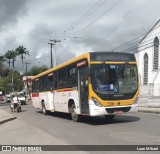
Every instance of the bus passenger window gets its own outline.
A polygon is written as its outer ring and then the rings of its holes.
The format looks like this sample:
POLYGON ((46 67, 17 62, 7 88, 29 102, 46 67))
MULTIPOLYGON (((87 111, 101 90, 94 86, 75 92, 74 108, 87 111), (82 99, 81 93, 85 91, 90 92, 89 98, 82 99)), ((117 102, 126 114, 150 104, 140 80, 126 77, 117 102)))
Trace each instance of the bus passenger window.
POLYGON ((76 68, 72 66, 73 67, 68 68, 67 73, 67 86, 71 87, 76 86, 77 82, 76 72, 76 68))
POLYGON ((49 76, 48 79, 48 84, 47 88, 48 90, 52 90, 53 82, 53 76, 49 76))

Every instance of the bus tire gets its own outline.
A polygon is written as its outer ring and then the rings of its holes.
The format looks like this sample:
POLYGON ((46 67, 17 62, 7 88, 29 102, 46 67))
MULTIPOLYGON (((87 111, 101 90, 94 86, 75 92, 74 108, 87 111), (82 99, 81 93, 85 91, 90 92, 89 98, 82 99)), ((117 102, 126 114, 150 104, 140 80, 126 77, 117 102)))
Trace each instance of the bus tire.
POLYGON ((70 112, 72 119, 74 122, 78 122, 80 119, 80 115, 76 114, 75 109, 75 104, 73 103, 70 108, 70 112))
POLYGON ((105 115, 105 117, 107 120, 111 120, 116 116, 114 115, 105 115))
POLYGON ((46 104, 42 103, 42 113, 45 115, 47 115, 47 111, 45 107, 45 105, 46 104))

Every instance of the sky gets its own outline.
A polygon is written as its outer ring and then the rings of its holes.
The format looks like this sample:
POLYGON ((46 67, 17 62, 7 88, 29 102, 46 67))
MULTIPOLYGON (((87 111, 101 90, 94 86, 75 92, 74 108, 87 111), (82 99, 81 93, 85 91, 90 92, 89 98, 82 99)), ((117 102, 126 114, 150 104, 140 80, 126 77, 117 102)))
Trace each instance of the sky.
MULTIPOLYGON (((17 47, 22 45, 29 51, 30 55, 25 57, 25 62, 29 62, 28 70, 36 65, 39 66, 45 65, 50 67, 50 46, 48 43, 52 39, 60 40, 62 42, 57 42, 53 47, 53 53, 56 53, 57 64, 62 63, 74 57, 86 52, 103 51, 121 51, 125 50, 127 53, 127 47, 137 44, 139 40, 134 41, 132 44, 126 45, 120 48, 115 48, 120 45, 137 37, 149 31, 160 18, 160 13, 159 8, 160 4, 160 0, 87 0, 0 0, 0 55, 4 54, 9 50, 15 50, 17 47)), ((25 68, 20 59, 16 57, 15 69, 22 72, 25 72, 25 68)))

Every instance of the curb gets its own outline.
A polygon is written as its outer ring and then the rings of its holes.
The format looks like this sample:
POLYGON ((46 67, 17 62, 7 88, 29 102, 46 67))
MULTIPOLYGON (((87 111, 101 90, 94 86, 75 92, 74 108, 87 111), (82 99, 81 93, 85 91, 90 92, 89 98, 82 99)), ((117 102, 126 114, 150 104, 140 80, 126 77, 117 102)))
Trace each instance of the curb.
POLYGON ((160 114, 160 108, 151 108, 143 107, 139 107, 138 112, 144 112, 151 113, 155 113, 160 114))
POLYGON ((13 120, 17 118, 18 117, 13 117, 0 121, 0 125, 13 120))

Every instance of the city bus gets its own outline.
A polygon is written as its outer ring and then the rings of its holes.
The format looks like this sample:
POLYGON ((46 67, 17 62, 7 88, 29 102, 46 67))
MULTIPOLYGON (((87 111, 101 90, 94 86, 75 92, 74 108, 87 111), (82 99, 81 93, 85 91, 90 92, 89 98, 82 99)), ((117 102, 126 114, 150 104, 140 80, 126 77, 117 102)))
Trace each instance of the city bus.
POLYGON ((121 114, 129 112, 136 112, 138 109, 139 87, 137 65, 136 60, 134 54, 130 53, 114 52, 89 52, 83 54, 68 61, 55 67, 41 73, 37 75, 32 78, 32 102, 34 107, 41 110, 43 114, 47 114, 49 112, 59 112, 70 113, 73 121, 79 121, 83 115, 90 116, 104 116, 108 119, 113 119, 116 114, 121 114))

